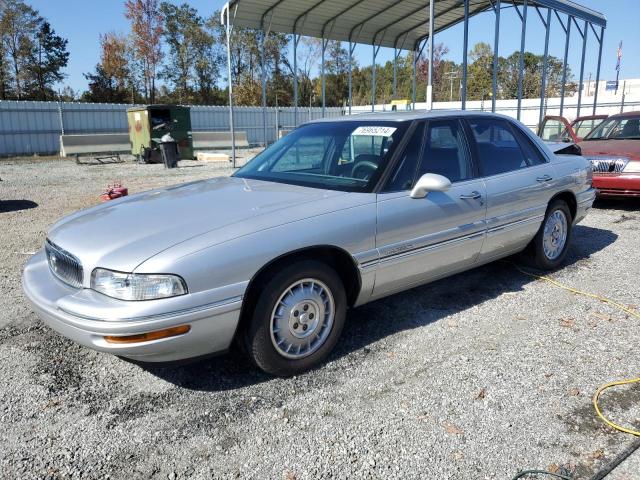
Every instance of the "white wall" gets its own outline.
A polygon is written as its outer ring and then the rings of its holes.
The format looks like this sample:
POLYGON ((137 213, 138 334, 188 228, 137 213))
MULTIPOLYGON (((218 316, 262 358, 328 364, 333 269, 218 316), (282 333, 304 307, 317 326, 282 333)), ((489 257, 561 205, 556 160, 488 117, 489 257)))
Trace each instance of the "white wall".
MULTIPOLYGON (((626 80, 624 95, 624 106, 622 110, 623 92, 623 81, 620 81, 620 87, 617 94, 613 91, 605 91, 606 81, 600 81, 596 114, 613 114, 628 111, 640 110, 640 79, 626 80)), ((522 100, 521 115, 521 121, 534 130, 537 128, 540 109, 540 98, 522 100)), ((580 115, 591 115, 593 110, 595 82, 585 82, 584 91, 581 101, 580 115)), ((496 101, 496 112, 517 118, 517 99, 496 101)), ((578 94, 569 97, 565 97, 563 115, 572 121, 577 115, 578 94)), ((560 98, 549 98, 545 100, 544 111, 546 115, 560 115, 560 98)), ((466 108, 470 110, 478 110, 491 111, 491 100, 483 101, 468 101, 466 108)), ((461 110, 461 102, 434 102, 433 110, 461 110)), ((352 113, 371 112, 371 105, 352 107, 352 113)), ((391 111, 391 104, 377 104, 374 111, 391 111)), ((416 102, 416 110, 426 109, 426 102, 416 102)))

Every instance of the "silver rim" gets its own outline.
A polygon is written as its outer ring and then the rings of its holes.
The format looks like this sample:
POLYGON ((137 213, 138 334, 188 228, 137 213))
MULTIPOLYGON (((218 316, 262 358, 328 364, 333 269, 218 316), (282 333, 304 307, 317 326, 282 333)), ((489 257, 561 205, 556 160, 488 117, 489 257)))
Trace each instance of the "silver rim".
POLYGON ((330 289, 321 281, 311 278, 305 278, 294 283, 284 290, 272 312, 270 324, 271 340, 278 353, 286 358, 299 359, 310 355, 319 349, 325 342, 331 331, 335 314, 335 303, 330 289))
POLYGON ((561 255, 566 243, 568 231, 568 224, 566 214, 561 210, 554 210, 548 217, 545 223, 543 239, 543 247, 545 255, 549 260, 555 260, 561 255))

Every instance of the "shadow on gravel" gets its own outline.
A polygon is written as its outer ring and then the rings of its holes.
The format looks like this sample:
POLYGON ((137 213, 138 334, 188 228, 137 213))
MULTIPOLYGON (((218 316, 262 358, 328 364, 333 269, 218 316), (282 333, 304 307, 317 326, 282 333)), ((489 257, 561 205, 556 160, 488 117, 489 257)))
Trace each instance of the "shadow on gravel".
MULTIPOLYGON (((371 345, 379 340, 402 331, 424 326, 452 314, 458 313, 474 306, 496 298, 505 293, 520 292, 525 285, 535 280, 519 272, 508 261, 493 263, 376 301, 351 310, 340 341, 330 358, 334 360, 358 352, 350 362, 357 365, 371 350, 371 345)), ((187 365, 161 368, 154 368, 147 365, 142 366, 146 371, 180 387, 188 389, 210 391, 232 390, 272 379, 254 368, 237 352, 233 353, 187 365)), ((578 225, 574 230, 573 244, 563 267, 569 267, 579 261, 587 259, 593 254, 605 248, 616 240, 617 235, 607 230, 578 225)))
POLYGON ((599 209, 608 209, 630 211, 636 211, 640 212, 640 198, 612 198, 606 199, 598 198, 594 203, 593 207, 599 209))
POLYGON ((0 200, 0 213, 19 211, 23 210, 32 209, 38 207, 37 203, 30 200, 26 200, 0 200))
POLYGON ((179 387, 191 390, 206 391, 227 391, 249 386, 267 381, 272 378, 250 365, 248 361, 235 350, 223 355, 200 360, 182 365, 166 366, 159 367, 149 364, 136 364, 147 372, 179 387))
MULTIPOLYGON (((401 331, 423 326, 480 304, 494 299, 506 293, 515 293, 523 290, 523 286, 536 280, 519 272, 508 262, 520 263, 517 256, 506 261, 496 262, 367 304, 351 311, 341 340, 334 355, 344 355, 367 346, 380 339, 401 331)), ((578 225, 574 229, 572 246, 562 268, 570 267, 579 261, 588 259, 591 255, 605 248, 617 239, 617 234, 607 230, 578 225)))

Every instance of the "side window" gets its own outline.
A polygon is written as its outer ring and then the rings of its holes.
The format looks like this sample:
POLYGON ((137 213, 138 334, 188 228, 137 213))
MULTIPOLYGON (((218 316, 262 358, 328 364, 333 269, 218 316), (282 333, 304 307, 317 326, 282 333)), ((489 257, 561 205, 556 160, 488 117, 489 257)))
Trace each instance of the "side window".
POLYGON ((469 123, 476 142, 477 154, 481 172, 485 176, 489 176, 520 169, 529 166, 525 157, 511 129, 505 120, 490 118, 471 118, 469 123))
POLYGON ((458 119, 438 120, 429 122, 425 144, 422 155, 418 176, 428 173, 435 173, 447 177, 451 182, 455 182, 472 178, 473 174, 462 127, 458 119))
POLYGON ((546 159, 534 144, 520 128, 515 125, 512 125, 512 130, 516 138, 519 143, 526 160, 529 166, 539 165, 546 163, 546 159))
POLYGON ((424 132, 424 122, 421 122, 414 131, 399 161, 396 165, 392 174, 388 180, 387 184, 384 189, 385 192, 401 191, 408 190, 412 188, 418 163, 424 132))

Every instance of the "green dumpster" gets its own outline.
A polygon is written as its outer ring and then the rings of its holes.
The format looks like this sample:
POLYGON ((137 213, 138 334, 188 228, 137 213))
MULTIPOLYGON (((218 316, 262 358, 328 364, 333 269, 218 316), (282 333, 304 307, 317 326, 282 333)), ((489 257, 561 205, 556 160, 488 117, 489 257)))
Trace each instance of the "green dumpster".
POLYGON ((128 124, 130 141, 133 155, 137 156, 140 161, 146 163, 162 163, 159 146, 161 137, 169 132, 178 145, 179 159, 194 159, 191 123, 189 107, 169 105, 149 105, 127 109, 128 124))

